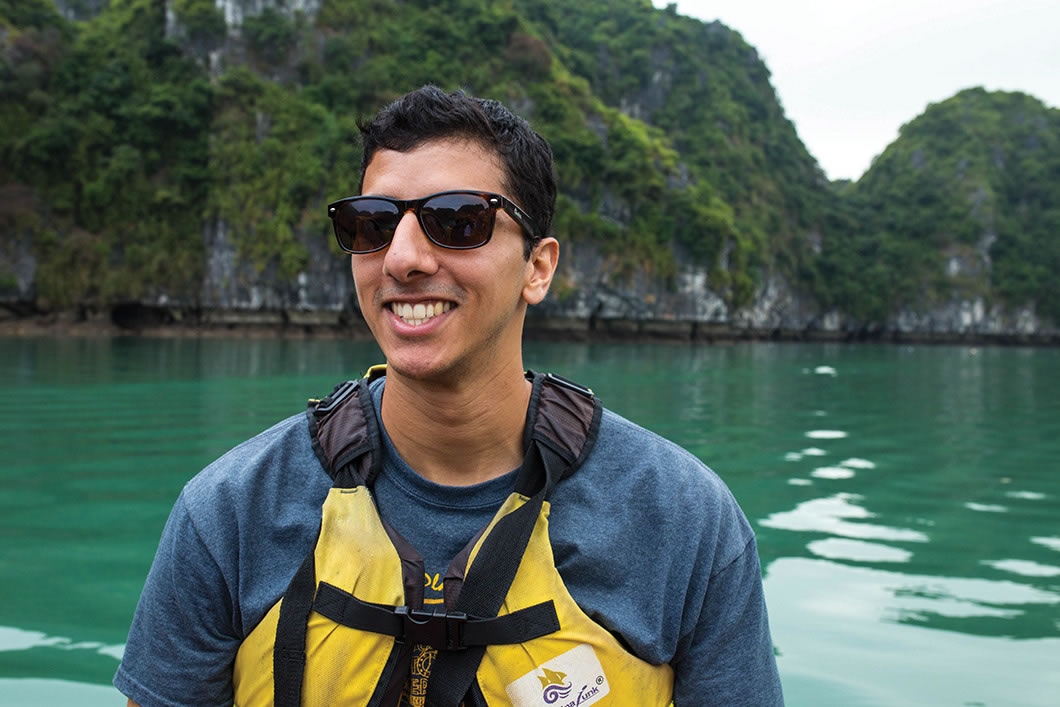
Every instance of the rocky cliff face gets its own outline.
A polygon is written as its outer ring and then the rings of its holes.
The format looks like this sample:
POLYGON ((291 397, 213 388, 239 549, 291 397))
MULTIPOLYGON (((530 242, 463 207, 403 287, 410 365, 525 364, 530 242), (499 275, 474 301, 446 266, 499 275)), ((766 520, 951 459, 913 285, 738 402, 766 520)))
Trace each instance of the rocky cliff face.
POLYGON ((863 322, 834 309, 825 310, 806 294, 793 289, 787 279, 777 273, 766 275, 749 305, 733 310, 710 285, 708 272, 704 267, 684 266, 672 284, 643 271, 624 277, 609 267, 608 259, 589 243, 564 247, 560 267, 552 292, 533 315, 546 321, 549 327, 638 333, 676 338, 738 337, 742 336, 796 338, 858 338, 912 340, 986 340, 1055 341, 1060 339, 1060 329, 1050 320, 1037 316, 1032 306, 1012 309, 989 303, 981 296, 954 299, 943 303, 929 303, 899 311, 884 322, 863 322))
POLYGON ((29 309, 36 298, 37 259, 34 253, 32 231, 29 226, 35 218, 34 210, 37 205, 30 190, 20 185, 0 185, 0 231, 7 234, 0 242, 0 303, 6 303, 21 312, 29 309))
POLYGON ((321 233, 310 237, 304 233, 299 233, 299 240, 310 254, 309 267, 298 274, 292 283, 279 279, 271 265, 259 271, 254 265, 241 258, 229 236, 229 225, 222 220, 204 226, 203 238, 208 258, 199 304, 203 308, 221 310, 321 312, 354 311, 356 304, 348 259, 336 256, 328 250, 326 238, 321 233))
POLYGON ((946 338, 966 336, 972 337, 979 336, 1033 340, 1038 337, 1055 338, 1060 334, 1060 330, 1051 322, 1037 316, 1032 306, 1007 310, 998 305, 988 305, 983 298, 957 300, 916 311, 902 311, 889 321, 889 331, 897 335, 925 335, 937 338, 946 338))

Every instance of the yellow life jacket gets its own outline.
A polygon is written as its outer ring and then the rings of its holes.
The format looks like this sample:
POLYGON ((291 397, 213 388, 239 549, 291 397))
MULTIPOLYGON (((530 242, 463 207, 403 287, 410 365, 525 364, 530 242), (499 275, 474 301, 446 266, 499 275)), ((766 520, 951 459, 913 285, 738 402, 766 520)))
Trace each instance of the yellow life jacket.
POLYGON ((403 702, 438 707, 509 705, 544 707, 581 707, 591 705, 670 705, 674 673, 668 665, 654 666, 629 653, 610 632, 589 618, 569 595, 555 566, 548 532, 549 494, 556 483, 579 467, 594 443, 601 416, 600 402, 586 389, 552 374, 528 374, 533 384, 524 439, 526 454, 512 493, 488 524, 451 563, 444 581, 444 606, 423 609, 423 561, 413 547, 380 517, 370 490, 382 464, 381 442, 368 381, 386 370, 375 366, 362 381, 341 384, 323 401, 311 401, 307 412, 314 449, 335 482, 323 505, 319 537, 284 594, 240 645, 234 664, 234 703, 241 707, 367 705, 388 707, 403 702))

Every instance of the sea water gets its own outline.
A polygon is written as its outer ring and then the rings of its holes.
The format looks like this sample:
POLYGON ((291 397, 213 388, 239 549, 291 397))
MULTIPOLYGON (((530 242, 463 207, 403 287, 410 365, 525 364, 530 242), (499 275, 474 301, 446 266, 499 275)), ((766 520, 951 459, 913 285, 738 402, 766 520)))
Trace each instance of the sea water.
MULTIPOLYGON (((534 370, 551 370, 592 387, 609 408, 683 445, 705 461, 732 489, 756 531, 778 663, 789 706, 1060 706, 1060 351, 1055 349, 751 343, 720 345, 530 343, 525 363, 534 370)), ((169 509, 186 480, 236 443, 293 413, 343 379, 356 376, 381 356, 373 343, 330 340, 252 339, 153 339, 129 338, 0 339, 0 587, 0 705, 120 704, 122 699, 108 684, 122 653, 131 615, 169 509)))

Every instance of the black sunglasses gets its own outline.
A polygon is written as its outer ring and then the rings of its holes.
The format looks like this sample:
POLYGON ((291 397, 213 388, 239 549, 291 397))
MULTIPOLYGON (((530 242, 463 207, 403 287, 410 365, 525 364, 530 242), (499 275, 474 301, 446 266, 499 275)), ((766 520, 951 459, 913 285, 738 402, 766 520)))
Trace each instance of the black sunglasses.
POLYGON ((432 242, 441 247, 452 249, 470 249, 484 246, 491 239, 497 209, 502 208, 517 222, 534 242, 540 238, 538 230, 526 213, 510 200, 501 195, 487 192, 457 190, 436 193, 419 199, 403 200, 380 196, 359 196, 344 198, 328 205, 328 214, 332 220, 337 241, 344 251, 356 254, 371 253, 385 248, 392 240, 399 222, 410 209, 414 212, 423 231, 432 242))

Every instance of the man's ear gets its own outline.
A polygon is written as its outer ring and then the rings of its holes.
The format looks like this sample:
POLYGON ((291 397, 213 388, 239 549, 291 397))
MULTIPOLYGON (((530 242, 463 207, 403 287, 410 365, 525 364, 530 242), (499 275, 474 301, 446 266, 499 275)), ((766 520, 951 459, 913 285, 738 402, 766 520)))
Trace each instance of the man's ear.
POLYGON ((526 265, 526 275, 523 291, 523 299, 531 305, 541 302, 547 294, 558 263, 559 243, 555 238, 547 237, 534 246, 526 265))

